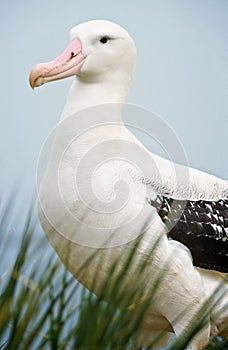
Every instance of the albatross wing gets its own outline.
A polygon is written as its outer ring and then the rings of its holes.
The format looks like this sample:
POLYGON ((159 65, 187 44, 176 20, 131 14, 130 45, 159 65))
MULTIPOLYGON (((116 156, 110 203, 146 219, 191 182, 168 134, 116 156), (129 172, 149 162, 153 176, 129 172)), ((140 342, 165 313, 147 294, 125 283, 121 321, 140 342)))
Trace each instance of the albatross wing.
POLYGON ((226 273, 228 272, 228 198, 215 201, 198 200, 196 201, 183 201, 163 196, 158 195, 155 200, 150 200, 149 203, 157 209, 159 215, 168 228, 168 237, 178 241, 188 247, 191 252, 193 259, 193 263, 195 266, 207 269, 215 270, 226 273))

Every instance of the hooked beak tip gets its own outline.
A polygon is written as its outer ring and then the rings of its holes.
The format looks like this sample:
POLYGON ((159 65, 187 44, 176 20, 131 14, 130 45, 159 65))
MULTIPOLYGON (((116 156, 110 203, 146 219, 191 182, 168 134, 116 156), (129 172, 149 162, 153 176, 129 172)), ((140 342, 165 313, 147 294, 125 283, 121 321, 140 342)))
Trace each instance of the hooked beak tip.
POLYGON ((42 73, 42 64, 36 64, 32 69, 29 76, 29 82, 30 86, 32 89, 33 90, 37 87, 38 87, 44 84, 44 81, 42 73))

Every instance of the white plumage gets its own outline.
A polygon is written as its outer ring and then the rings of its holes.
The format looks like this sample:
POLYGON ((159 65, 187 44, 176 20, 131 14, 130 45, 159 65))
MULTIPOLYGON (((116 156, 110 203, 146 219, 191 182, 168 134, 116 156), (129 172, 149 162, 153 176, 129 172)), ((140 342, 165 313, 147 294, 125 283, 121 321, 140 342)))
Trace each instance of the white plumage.
MULTIPOLYGON (((52 62, 35 66, 30 75, 30 83, 33 88, 51 80, 59 79, 72 75, 77 75, 70 90, 60 123, 57 127, 49 162, 40 187, 39 196, 40 203, 39 212, 41 223, 48 238, 65 265, 78 280, 90 289, 96 267, 95 263, 89 266, 85 274, 80 268, 86 260, 97 248, 97 258, 105 252, 106 259, 97 276, 97 281, 93 291, 99 294, 99 286, 107 277, 109 267, 117 258, 121 260, 124 252, 134 245, 134 239, 143 232, 138 252, 139 257, 147 256, 148 249, 160 238, 159 245, 155 252, 155 258, 148 267, 152 279, 168 259, 169 267, 161 283, 156 298, 156 307, 149 309, 144 321, 144 327, 138 339, 138 346, 146 346, 157 333, 169 325, 169 331, 174 331, 177 336, 187 329, 193 317, 205 301, 222 281, 228 269, 227 262, 227 251, 228 229, 225 223, 228 215, 228 182, 192 168, 176 165, 149 152, 122 123, 122 109, 131 81, 135 58, 135 49, 134 42, 126 31, 116 24, 106 21, 90 21, 71 29, 71 42, 61 56, 52 62), (169 227, 166 220, 173 208, 167 209, 174 199, 179 205, 189 203, 178 225, 169 227), (208 255, 204 255, 204 248, 195 246, 199 236, 208 244, 208 255), (198 214, 195 205, 203 214, 200 223, 195 219, 189 223, 189 217, 198 214), (214 256, 212 245, 213 233, 220 250, 214 256), (179 321, 174 320, 188 305, 191 306, 179 321), (193 225, 190 246, 186 243, 189 238, 189 224, 193 225), (197 236, 194 230, 196 224, 201 227, 203 233, 197 236), (183 239, 178 239, 176 227, 181 232, 183 239), (100 248, 108 243, 109 247, 101 252, 100 248), (217 260, 217 255, 223 256, 223 262, 217 260), (160 199, 160 207, 155 206, 160 199), (210 233, 206 230, 210 227, 210 233)), ((228 319, 228 286, 225 282, 221 291, 222 297, 211 315, 211 319, 190 344, 189 349, 201 349, 208 341, 210 333, 215 333, 228 319)), ((145 281, 145 294, 148 289, 145 281)))

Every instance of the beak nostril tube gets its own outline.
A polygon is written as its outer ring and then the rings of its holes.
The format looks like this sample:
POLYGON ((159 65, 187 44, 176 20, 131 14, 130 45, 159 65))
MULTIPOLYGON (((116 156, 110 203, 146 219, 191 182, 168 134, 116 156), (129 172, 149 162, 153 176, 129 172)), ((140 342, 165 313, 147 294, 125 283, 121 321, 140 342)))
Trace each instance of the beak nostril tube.
POLYGON ((46 63, 42 63, 37 65, 31 70, 29 79, 31 87, 34 88, 39 86, 49 81, 65 78, 80 73, 80 70, 86 58, 82 54, 82 47, 81 42, 78 38, 74 38, 62 53, 58 57, 51 61, 46 63))

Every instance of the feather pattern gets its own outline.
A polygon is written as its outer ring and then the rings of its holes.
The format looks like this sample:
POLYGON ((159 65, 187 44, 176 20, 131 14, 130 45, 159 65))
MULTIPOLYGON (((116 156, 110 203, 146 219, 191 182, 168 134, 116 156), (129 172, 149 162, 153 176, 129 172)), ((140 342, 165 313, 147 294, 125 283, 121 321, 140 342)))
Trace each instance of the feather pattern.
POLYGON ((228 271, 228 199, 223 199, 215 201, 206 201, 202 200, 194 201, 182 201, 167 197, 158 195, 155 200, 149 200, 149 203, 156 208, 159 215, 169 230, 168 235, 169 238, 176 240, 188 247, 191 252, 193 258, 193 262, 195 266, 227 273, 228 271))

